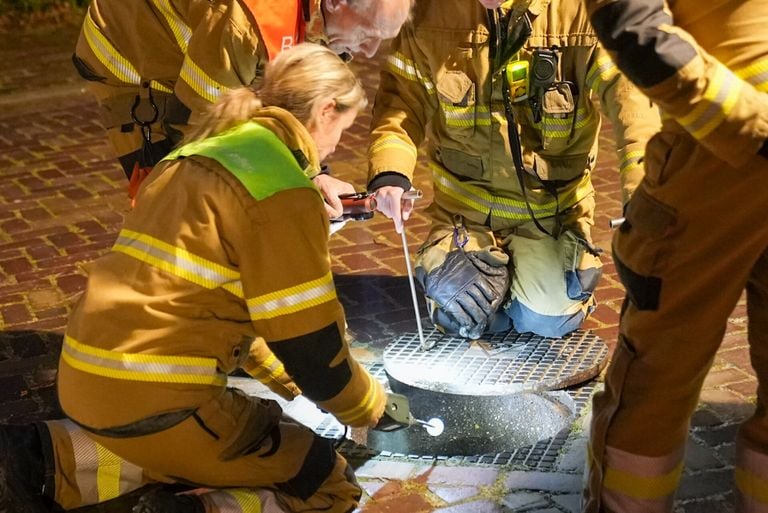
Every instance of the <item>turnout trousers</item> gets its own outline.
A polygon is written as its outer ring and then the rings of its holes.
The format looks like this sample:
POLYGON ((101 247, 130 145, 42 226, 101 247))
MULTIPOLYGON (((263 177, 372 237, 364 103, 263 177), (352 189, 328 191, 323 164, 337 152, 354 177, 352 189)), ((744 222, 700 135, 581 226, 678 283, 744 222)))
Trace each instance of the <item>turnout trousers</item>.
POLYGON ((663 130, 650 141, 646 154, 647 175, 627 207, 627 221, 614 237, 613 249, 616 265, 627 292, 616 351, 608 368, 604 392, 595 395, 584 506, 584 512, 660 513, 672 511, 674 494, 681 476, 689 424, 705 378, 724 337, 728 317, 746 289, 750 357, 758 379, 757 403, 754 415, 743 423, 738 433, 735 469, 736 494, 739 512, 768 512, 768 271, 768 223, 764 222, 768 205, 768 160, 756 156, 743 168, 733 169, 702 148, 687 134, 663 130))
POLYGON ((319 437, 308 428, 285 416, 269 401, 248 396, 236 389, 229 388, 188 414, 176 417, 178 409, 129 426, 111 430, 109 437, 84 429, 71 420, 47 421, 52 443, 51 459, 55 464, 52 498, 66 510, 107 501, 151 483, 178 483, 190 486, 205 505, 206 513, 349 513, 357 506, 361 493, 352 470, 343 457, 335 451, 332 440, 319 437), (164 423, 173 425, 145 434, 131 433, 135 426, 157 426, 164 423), (266 421, 263 415, 276 411, 273 421, 266 421))

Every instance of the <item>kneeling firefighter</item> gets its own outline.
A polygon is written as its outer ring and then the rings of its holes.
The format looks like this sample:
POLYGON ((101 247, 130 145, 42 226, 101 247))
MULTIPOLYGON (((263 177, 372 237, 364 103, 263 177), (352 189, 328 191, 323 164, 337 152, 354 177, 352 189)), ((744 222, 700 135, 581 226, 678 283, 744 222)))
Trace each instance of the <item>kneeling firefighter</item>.
POLYGON ((330 441, 284 415, 276 402, 248 396, 227 386, 227 374, 240 367, 289 400, 301 393, 348 426, 377 426, 387 399, 382 386, 351 356, 344 335, 345 321, 332 278, 328 248, 328 220, 321 195, 308 177, 334 149, 340 137, 366 103, 364 90, 339 56, 321 46, 305 43, 283 52, 268 65, 261 90, 241 87, 220 100, 185 144, 157 166, 139 190, 137 207, 128 214, 111 252, 90 265, 88 287, 74 309, 64 337, 58 376, 59 401, 68 418, 25 426, 0 426, 0 512, 39 513, 58 506, 67 510, 112 499, 150 483, 180 483, 208 491, 176 496, 165 489, 144 494, 132 511, 136 513, 324 512, 349 513, 357 506, 361 491, 349 466, 330 441))
POLYGON ((487 330, 529 332, 558 338, 580 327, 595 306, 594 290, 601 274, 600 254, 591 239, 595 202, 591 177, 596 161, 601 118, 597 100, 612 123, 617 144, 623 196, 625 202, 641 180, 645 143, 659 126, 658 112, 620 73, 598 43, 580 0, 528 0, 467 2, 463 0, 426 0, 418 2, 413 16, 394 41, 383 72, 373 111, 369 190, 375 191, 380 210, 395 221, 397 231, 410 212, 409 202, 401 209, 401 195, 411 187, 419 146, 427 139, 427 157, 433 180, 434 202, 428 209, 434 223, 417 256, 416 273, 424 289, 432 321, 444 332, 470 338, 478 338, 487 330))

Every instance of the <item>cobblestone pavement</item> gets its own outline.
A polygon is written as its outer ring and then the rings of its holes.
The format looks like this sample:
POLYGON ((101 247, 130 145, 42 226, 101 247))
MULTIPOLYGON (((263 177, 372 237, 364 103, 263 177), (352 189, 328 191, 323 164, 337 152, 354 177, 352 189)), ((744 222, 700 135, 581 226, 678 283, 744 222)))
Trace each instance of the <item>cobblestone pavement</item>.
MULTIPOLYGON (((72 303, 85 286, 84 266, 110 248, 128 206, 124 179, 108 147, 92 98, 83 90, 68 62, 77 29, 69 25, 50 30, 2 34, 0 53, 0 361, 0 421, 17 422, 54 418, 59 414, 55 396, 55 370, 63 329, 72 303)), ((512 511, 549 513, 578 511, 585 447, 585 421, 589 414, 585 410, 568 430, 561 432, 553 455, 550 440, 523 459, 501 464, 470 458, 451 459, 380 454, 354 460, 366 494, 361 513, 403 512, 488 513, 512 511), (546 455, 532 463, 534 454, 546 455)), ((746 309, 742 300, 731 317, 723 346, 708 377, 692 427, 686 469, 677 502, 677 512, 733 512, 732 471, 733 436, 738 422, 752 410, 756 385, 746 345, 746 309)), ((416 329, 400 239, 391 228, 391 222, 380 215, 367 222, 350 223, 331 239, 333 266, 357 356, 374 365, 386 344, 399 334, 416 329)), ((608 249, 611 236, 606 223, 621 211, 610 132, 605 129, 601 137, 602 156, 595 177, 598 194, 596 243, 608 249)), ((609 255, 605 257, 605 275, 597 292, 600 304, 588 326, 613 347, 623 292, 609 255)), ((363 188, 365 180, 365 150, 369 115, 361 115, 331 161, 335 174, 363 188)), ((426 231, 429 221, 421 214, 431 195, 426 169, 421 165, 417 185, 427 193, 407 227, 412 252, 426 231)), ((370 88, 376 86, 376 62, 358 60, 355 65, 370 88)), ((129 511, 127 499, 82 511, 129 511)))

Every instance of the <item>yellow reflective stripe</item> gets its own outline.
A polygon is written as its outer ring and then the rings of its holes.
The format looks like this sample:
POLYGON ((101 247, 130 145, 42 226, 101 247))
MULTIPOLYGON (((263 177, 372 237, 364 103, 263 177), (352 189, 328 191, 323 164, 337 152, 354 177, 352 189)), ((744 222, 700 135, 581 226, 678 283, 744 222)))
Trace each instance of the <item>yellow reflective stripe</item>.
MULTIPOLYGON (((507 219, 520 220, 529 220, 530 216, 525 202, 508 198, 494 196, 481 188, 458 180, 447 171, 434 162, 430 162, 430 166, 433 176, 435 190, 439 191, 470 208, 486 215, 493 211, 494 216, 507 219)), ((561 210, 579 202, 592 192, 589 186, 589 176, 585 173, 580 182, 573 190, 560 197, 559 206, 561 210)), ((558 205, 554 199, 542 204, 530 203, 531 210, 537 218, 553 216, 558 205)))
POLYGON ((261 500, 257 492, 251 489, 251 490, 243 488, 244 489, 233 489, 222 491, 231 495, 237 503, 239 507, 239 512, 246 513, 261 513, 262 509, 261 504, 261 500))
POLYGON ((741 493, 746 496, 752 498, 761 503, 768 503, 768 482, 752 472, 746 469, 739 467, 735 467, 735 481, 738 488, 741 493))
POLYGON ((122 228, 112 250, 122 253, 188 281, 209 289, 222 287, 240 298, 244 298, 239 272, 217 263, 196 255, 190 252, 145 234, 122 228))
POLYGON ((205 502, 213 506, 213 510, 219 513, 243 513, 238 502, 232 494, 228 491, 219 490, 210 492, 200 496, 203 500, 205 502))
POLYGON ((429 94, 435 94, 435 87, 431 80, 420 72, 414 61, 406 57, 401 52, 396 52, 387 56, 387 64, 390 71, 411 81, 422 84, 429 94))
POLYGON ((96 444, 98 463, 96 478, 98 492, 99 502, 103 502, 120 496, 120 488, 121 466, 122 459, 101 445, 96 444))
POLYGON ((213 79, 206 73, 187 55, 184 60, 180 72, 180 78, 190 86, 195 93, 209 102, 213 103, 222 95, 231 89, 218 82, 213 79))
POLYGON ((768 92, 768 59, 762 59, 734 72, 737 76, 753 85, 758 90, 762 92, 768 92))
POLYGON ((627 152, 622 156, 619 167, 622 172, 634 166, 638 165, 640 160, 644 157, 644 150, 636 150, 627 152))
POLYGON ((253 377, 263 382, 266 380, 273 382, 280 383, 282 382, 282 377, 286 375, 284 365, 273 353, 263 362, 259 363, 255 369, 252 372, 253 377))
MULTIPOLYGON (((135 85, 141 84, 141 77, 133 65, 117 51, 100 30, 92 18, 89 10, 85 18, 83 28, 83 32, 90 48, 99 61, 119 80, 122 82, 135 85)), ((170 94, 172 90, 154 80, 150 80, 150 88, 170 94)))
POLYGON ((595 61, 588 71, 586 79, 586 83, 588 87, 599 94, 600 92, 600 88, 607 82, 611 81, 619 74, 619 70, 612 60, 608 55, 600 55, 595 61))
POLYGON ((544 114, 540 126, 542 135, 551 138, 569 138, 573 130, 582 128, 590 123, 594 122, 595 116, 595 110, 588 111, 584 108, 579 108, 576 114, 577 118, 575 124, 572 117, 564 118, 559 118, 544 114))
POLYGON ((604 487, 614 492, 642 500, 657 500, 671 495, 677 488, 683 468, 683 462, 679 462, 669 473, 653 476, 644 476, 612 468, 605 469, 604 482, 604 487))
POLYGON ((261 320, 273 318, 311 308, 336 298, 336 293, 331 272, 327 272, 323 277, 288 288, 253 298, 247 299, 251 320, 261 320))
POLYGON ((172 31, 179 47, 183 53, 186 53, 188 43, 191 37, 192 31, 178 15, 171 5, 169 0, 153 0, 155 7, 161 12, 172 31))
POLYGON ((118 52, 101 32, 92 18, 90 9, 85 18, 83 31, 90 48, 102 64, 109 69, 111 73, 121 81, 127 83, 140 85, 140 76, 131 63, 118 52))
POLYGON ((498 124, 506 125, 506 116, 502 110, 495 110, 491 111, 487 105, 457 106, 440 100, 440 105, 446 119, 446 126, 469 128, 476 126, 491 126, 491 119, 495 119, 498 124))
POLYGON ((417 148, 412 144, 395 135, 387 135, 374 142, 369 149, 369 156, 373 156, 377 153, 393 149, 407 153, 409 158, 413 160, 417 159, 417 148))
POLYGON ((335 415, 340 422, 344 424, 353 424, 369 415, 369 413, 376 402, 379 395, 377 392, 381 389, 369 374, 365 374, 368 383, 368 387, 366 393, 360 401, 353 407, 340 412, 335 415))
POLYGON ((740 94, 742 87, 742 82, 736 78, 734 74, 724 66, 717 64, 715 75, 709 83, 698 105, 687 115, 678 119, 679 123, 697 139, 703 139, 713 131, 730 113, 740 94))
POLYGON ((227 380, 226 374, 219 372, 216 359, 200 357, 156 355, 133 353, 126 353, 98 348, 81 343, 66 334, 62 347, 61 359, 74 368, 92 374, 110 378, 147 382, 223 386, 227 380))

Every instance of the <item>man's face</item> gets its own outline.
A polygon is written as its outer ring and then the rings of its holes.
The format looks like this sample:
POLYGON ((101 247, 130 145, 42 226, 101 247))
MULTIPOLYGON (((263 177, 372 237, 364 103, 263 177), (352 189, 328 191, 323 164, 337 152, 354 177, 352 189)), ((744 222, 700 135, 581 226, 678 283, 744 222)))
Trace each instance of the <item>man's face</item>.
POLYGON ((348 0, 327 0, 323 2, 325 18, 325 28, 331 49, 338 53, 346 52, 371 57, 375 54, 383 40, 394 38, 409 15, 410 0, 357 0, 350 5, 348 0))

